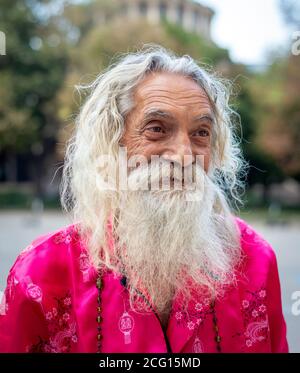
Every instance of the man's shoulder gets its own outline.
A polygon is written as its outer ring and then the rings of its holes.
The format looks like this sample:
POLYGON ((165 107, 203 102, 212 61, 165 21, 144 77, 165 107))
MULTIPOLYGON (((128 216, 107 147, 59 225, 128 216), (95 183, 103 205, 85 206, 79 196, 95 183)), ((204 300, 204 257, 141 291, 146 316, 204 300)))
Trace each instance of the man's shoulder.
POLYGON ((13 272, 18 278, 34 277, 34 278, 57 277, 66 272, 73 257, 79 256, 82 245, 77 224, 71 224, 37 237, 28 245, 22 250, 16 259, 14 264, 10 270, 10 274, 13 272))
POLYGON ((239 228, 240 234, 240 238, 242 253, 247 259, 248 263, 259 266, 269 265, 276 260, 276 256, 274 250, 272 246, 263 236, 260 232, 259 232, 251 225, 247 222, 239 217, 236 217, 236 222, 239 228))

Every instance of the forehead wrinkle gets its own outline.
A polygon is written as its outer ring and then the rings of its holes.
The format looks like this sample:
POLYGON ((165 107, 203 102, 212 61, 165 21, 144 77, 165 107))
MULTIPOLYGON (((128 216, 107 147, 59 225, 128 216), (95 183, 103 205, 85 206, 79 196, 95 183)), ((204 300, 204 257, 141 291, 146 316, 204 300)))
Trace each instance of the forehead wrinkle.
POLYGON ((199 105, 208 107, 212 107, 209 101, 206 97, 197 97, 193 96, 187 97, 179 97, 181 98, 176 97, 152 95, 153 96, 144 97, 140 102, 144 104, 145 106, 157 101, 158 102, 165 103, 171 105, 173 105, 172 104, 176 106, 181 105, 189 106, 194 105, 199 105))
POLYGON ((150 98, 160 96, 158 97, 172 98, 174 97, 182 99, 199 98, 209 101, 207 95, 204 91, 196 90, 196 89, 189 92, 186 90, 182 90, 178 91, 166 89, 156 89, 154 90, 152 89, 145 92, 144 93, 142 89, 141 92, 137 92, 137 96, 150 98))
POLYGON ((188 102, 180 100, 180 101, 176 100, 162 99, 158 96, 150 98, 146 98, 141 102, 137 105, 136 110, 137 109, 145 115, 147 113, 155 112, 155 111, 167 113, 169 117, 170 116, 174 116, 173 110, 179 108, 187 109, 188 107, 189 112, 199 112, 194 117, 204 117, 202 116, 214 117, 210 102, 206 100, 205 101, 199 100, 192 102, 188 102))
POLYGON ((141 90, 137 93, 135 97, 137 103, 140 102, 147 104, 148 101, 157 100, 161 101, 165 101, 168 103, 171 101, 176 101, 177 106, 179 101, 181 106, 182 102, 184 105, 189 104, 187 105, 200 104, 205 104, 210 107, 211 105, 209 99, 207 95, 204 91, 194 89, 192 93, 182 89, 180 93, 164 89, 154 90, 147 90, 149 91, 144 92, 141 90))

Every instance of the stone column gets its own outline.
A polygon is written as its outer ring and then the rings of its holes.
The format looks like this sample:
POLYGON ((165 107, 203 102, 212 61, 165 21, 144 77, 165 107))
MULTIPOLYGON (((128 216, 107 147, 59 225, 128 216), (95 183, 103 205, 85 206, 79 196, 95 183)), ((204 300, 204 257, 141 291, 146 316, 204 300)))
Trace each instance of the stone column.
POLYGON ((177 15, 177 9, 178 5, 177 1, 173 0, 174 1, 169 2, 167 9, 167 20, 171 23, 176 23, 178 22, 177 15))
POLYGON ((139 17, 140 19, 139 7, 138 0, 130 0, 132 1, 128 1, 128 9, 127 14, 128 20, 133 20, 133 21, 138 19, 139 17))
POLYGON ((183 28, 187 31, 193 31, 193 9, 190 4, 186 3, 184 10, 183 19, 183 28))
POLYGON ((154 24, 159 22, 160 21, 159 2, 160 1, 154 0, 148 0, 148 7, 147 18, 149 22, 154 23, 154 24))

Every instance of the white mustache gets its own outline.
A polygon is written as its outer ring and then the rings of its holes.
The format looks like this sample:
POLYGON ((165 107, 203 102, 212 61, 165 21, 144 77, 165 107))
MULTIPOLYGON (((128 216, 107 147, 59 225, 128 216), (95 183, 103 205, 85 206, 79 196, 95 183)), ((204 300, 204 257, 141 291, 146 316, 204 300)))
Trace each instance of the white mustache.
POLYGON ((196 190, 201 191, 206 183, 208 182, 208 178, 202 167, 196 164, 192 164, 188 166, 182 167, 181 165, 165 160, 161 159, 158 161, 153 162, 150 164, 143 164, 132 170, 128 177, 128 188, 131 190, 147 190, 156 191, 181 190, 196 190))

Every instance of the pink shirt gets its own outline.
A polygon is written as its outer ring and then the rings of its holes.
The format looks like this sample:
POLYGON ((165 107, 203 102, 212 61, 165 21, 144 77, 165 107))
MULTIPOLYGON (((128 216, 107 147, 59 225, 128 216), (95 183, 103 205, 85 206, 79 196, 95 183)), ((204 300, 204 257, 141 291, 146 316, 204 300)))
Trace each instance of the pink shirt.
MULTIPOLYGON (((9 274, 0 312, 0 352, 97 352, 97 289, 95 285, 97 274, 93 266, 89 262, 86 250, 73 224, 53 233, 38 238, 19 255, 9 274)), ((280 286, 276 258, 271 246, 245 222, 237 217, 236 221, 241 231, 241 245, 245 258, 243 275, 239 277, 237 286, 228 291, 223 298, 216 302, 215 308, 222 352, 287 352, 286 327, 282 312, 280 286)), ((217 352, 212 312, 208 300, 199 294, 198 298, 190 301, 187 311, 182 310, 179 296, 174 298, 167 330, 165 334, 154 312, 147 314, 137 314, 130 309, 127 289, 121 283, 121 276, 107 270, 103 277, 102 304, 102 352, 137 352, 148 353, 171 352, 217 352)))

